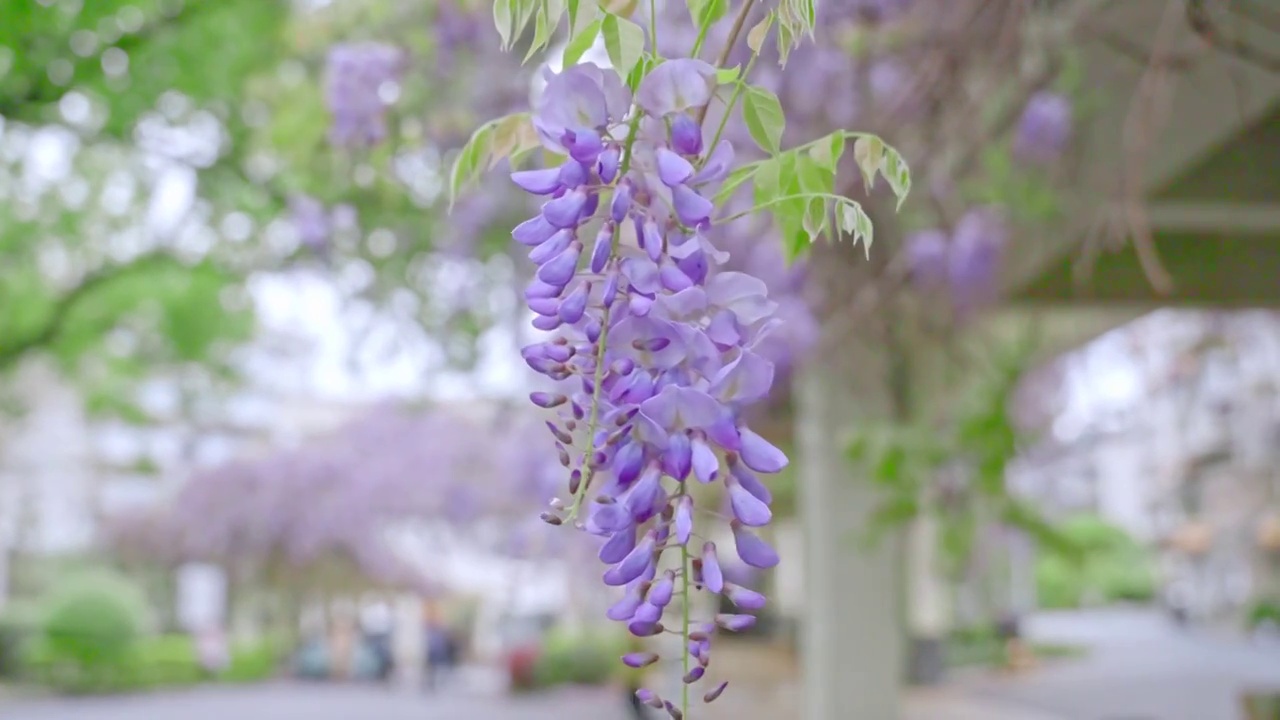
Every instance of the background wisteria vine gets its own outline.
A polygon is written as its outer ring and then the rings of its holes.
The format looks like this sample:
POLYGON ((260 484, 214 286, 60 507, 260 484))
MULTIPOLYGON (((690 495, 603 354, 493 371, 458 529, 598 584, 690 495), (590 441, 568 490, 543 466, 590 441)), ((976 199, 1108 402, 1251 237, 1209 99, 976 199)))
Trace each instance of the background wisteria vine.
MULTIPOLYGON (((763 279, 724 267, 729 255, 708 239, 712 228, 768 213, 782 232, 790 257, 827 232, 871 244, 872 223, 857 201, 835 192, 837 166, 849 142, 868 189, 882 176, 901 202, 911 185, 902 156, 875 136, 843 130, 784 150, 782 104, 772 91, 749 80, 769 37, 781 62, 815 30, 816 10, 813 0, 786 0, 748 30, 754 0, 732 7, 726 2, 690 2, 688 24, 694 38, 683 57, 661 57, 657 3, 605 8, 594 3, 498 0, 494 17, 506 48, 533 30, 527 57, 546 46, 563 19, 569 30, 560 73, 544 70, 545 87, 530 113, 513 114, 484 124, 460 153, 450 177, 452 193, 505 158, 514 166, 538 148, 557 160, 511 173, 515 186, 543 201, 537 214, 511 231, 538 269, 524 293, 534 328, 549 335, 521 351, 528 366, 558 384, 556 390, 532 392, 531 402, 556 414, 547 424, 567 475, 567 500, 555 499, 541 518, 553 525, 567 524, 599 537, 604 584, 623 588, 623 595, 606 613, 638 637, 679 634, 682 687, 678 698, 665 698, 648 688, 637 691, 641 701, 678 719, 690 716, 691 690, 704 677, 715 632, 749 629, 767 598, 726 579, 707 525, 727 519, 738 558, 748 566, 769 570, 781 561, 776 551, 753 530, 771 522, 770 491, 757 475, 776 473, 789 464, 785 453, 747 426, 745 408, 766 398, 774 381, 774 364, 758 347, 781 324, 763 279), (752 140, 767 157, 740 164, 725 127, 739 112, 752 140), (689 479, 724 485, 730 516, 695 506, 689 479), (695 591, 725 596, 743 612, 701 617, 695 591), (712 32, 724 38, 716 66, 697 58, 712 32), (608 69, 580 59, 600 39, 610 60, 608 69), (750 186, 754 202, 742 209, 728 203, 738 190, 750 186), (740 43, 751 51, 744 65, 729 65, 740 43)), ((659 661, 658 653, 640 650, 624 656, 621 662, 638 669, 659 661)), ((724 682, 697 690, 708 704, 725 692, 724 682)))

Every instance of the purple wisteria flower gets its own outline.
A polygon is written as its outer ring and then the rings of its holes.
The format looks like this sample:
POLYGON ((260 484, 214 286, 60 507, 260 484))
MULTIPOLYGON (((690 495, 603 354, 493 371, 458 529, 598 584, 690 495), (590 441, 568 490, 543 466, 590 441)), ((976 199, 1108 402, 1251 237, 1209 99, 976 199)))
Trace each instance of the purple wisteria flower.
POLYGON ((1013 150, 1016 157, 1026 162, 1046 164, 1056 161, 1066 150, 1071 138, 1073 126, 1072 107, 1070 100, 1064 95, 1048 91, 1039 91, 1029 99, 1017 126, 1013 143, 1013 150))
POLYGON ((386 137, 386 111, 399 95, 399 82, 406 69, 406 54, 398 48, 380 43, 335 44, 329 51, 326 66, 325 103, 332 117, 329 141, 340 146, 355 146, 376 144, 386 137))
POLYGON ((997 208, 984 206, 969 210, 958 221, 953 232, 949 257, 949 276, 953 301, 960 312, 966 312, 993 300, 998 292, 999 276, 1009 231, 1004 215, 997 208))
MULTIPOLYGON (((724 580, 719 557, 727 550, 751 567, 766 569, 778 564, 778 555, 754 530, 771 521, 770 494, 756 473, 777 473, 789 462, 783 452, 744 424, 743 410, 769 394, 775 367, 757 348, 778 322, 763 280, 719 267, 727 258, 707 240, 715 209, 706 191, 732 170, 733 148, 726 140, 708 148, 693 113, 710 102, 715 86, 715 70, 704 61, 684 59, 663 62, 642 81, 633 99, 614 73, 583 63, 549 77, 532 120, 546 147, 567 157, 562 166, 512 173, 516 186, 546 199, 538 215, 514 228, 513 235, 539 267, 525 294, 536 328, 552 335, 522 350, 532 369, 564 385, 563 392, 535 392, 530 398, 538 407, 557 410, 558 420, 549 423, 575 501, 567 516, 548 512, 551 524, 569 522, 603 539, 598 556, 608 567, 602 581, 624 593, 606 615, 642 638, 663 633, 667 608, 696 588, 726 594, 743 609, 759 609, 764 596, 724 580), (729 550, 699 539, 697 510, 686 483, 725 483, 735 547, 729 550), (665 553, 679 554, 674 569, 659 569, 665 553)), ((710 636, 718 630, 741 631, 755 622, 752 615, 720 615, 687 629, 686 683, 699 682, 708 663, 710 636)), ((623 659, 634 668, 652 663, 657 657, 641 652, 623 659)), ((708 703, 724 691, 721 686, 704 694, 708 703)), ((669 705, 646 690, 658 708, 669 705)))

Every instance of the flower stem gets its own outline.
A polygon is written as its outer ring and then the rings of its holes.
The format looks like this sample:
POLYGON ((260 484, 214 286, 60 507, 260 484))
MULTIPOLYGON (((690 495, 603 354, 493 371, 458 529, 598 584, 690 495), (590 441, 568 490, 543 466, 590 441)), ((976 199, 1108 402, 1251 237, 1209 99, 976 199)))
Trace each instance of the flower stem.
MULTIPOLYGON (((687 544, 681 546, 681 590, 683 614, 681 636, 682 674, 681 708, 683 719, 688 720, 689 716, 689 707, 690 685, 684 681, 690 671, 690 655, 689 648, 691 629, 690 624, 692 598, 690 592, 690 556, 687 544)), ((681 495, 688 491, 682 486, 681 495)))
MULTIPOLYGON (((605 359, 611 312, 611 308, 605 307, 602 316, 601 331, 597 342, 590 413, 588 421, 587 438, 588 448, 583 457, 589 459, 595 451, 594 445, 599 423, 599 409, 605 366, 605 359)), ((621 167, 617 177, 618 183, 625 177, 630 168, 634 143, 638 134, 642 114, 638 106, 630 123, 624 149, 621 167)), ((577 519, 594 475, 594 470, 589 463, 584 463, 584 472, 582 480, 566 518, 567 523, 577 519)), ((615 231, 610 252, 611 257, 616 254, 619 231, 615 231)))
POLYGON ((651 52, 654 57, 658 57, 657 37, 657 21, 656 0, 650 0, 649 5, 649 12, 650 20, 649 24, 650 36, 651 52))

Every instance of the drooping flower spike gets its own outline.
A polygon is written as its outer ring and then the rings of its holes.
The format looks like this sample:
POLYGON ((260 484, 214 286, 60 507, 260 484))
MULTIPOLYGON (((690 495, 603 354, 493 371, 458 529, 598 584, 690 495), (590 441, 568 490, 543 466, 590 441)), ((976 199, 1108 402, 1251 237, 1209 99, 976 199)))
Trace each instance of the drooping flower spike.
MULTIPOLYGON (((512 173, 515 185, 544 200, 539 215, 517 226, 512 234, 538 268, 525 293, 535 326, 551 336, 522 350, 527 365, 564 387, 532 393, 533 404, 556 412, 559 419, 548 424, 568 475, 573 504, 567 513, 547 512, 547 522, 572 524, 602 538, 599 557, 607 566, 601 580, 624 593, 606 614, 640 638, 656 635, 685 622, 671 608, 690 602, 694 588, 725 595, 745 614, 722 614, 683 626, 685 683, 699 683, 709 661, 711 637, 718 631, 740 632, 752 626, 765 596, 725 580, 720 563, 725 550, 708 541, 687 483, 724 483, 731 510, 732 551, 749 567, 768 568, 778 564, 778 555, 754 530, 770 522, 770 493, 755 473, 776 473, 788 464, 784 453, 744 424, 743 409, 767 396, 773 383, 774 367, 755 347, 777 325, 764 281, 719 267, 728 258, 706 238, 716 210, 708 192, 733 169, 733 145, 723 140, 708 148, 695 114, 711 101, 716 85, 716 70, 702 60, 663 61, 642 80, 633 99, 615 73, 584 63, 550 76, 532 120, 545 148, 566 158, 561 166, 512 173)), ((622 658, 632 668, 659 661, 652 652, 636 652, 622 658)), ((671 703, 644 689, 640 701, 679 714, 671 703)), ((702 693, 708 703, 724 692, 724 683, 702 693)))

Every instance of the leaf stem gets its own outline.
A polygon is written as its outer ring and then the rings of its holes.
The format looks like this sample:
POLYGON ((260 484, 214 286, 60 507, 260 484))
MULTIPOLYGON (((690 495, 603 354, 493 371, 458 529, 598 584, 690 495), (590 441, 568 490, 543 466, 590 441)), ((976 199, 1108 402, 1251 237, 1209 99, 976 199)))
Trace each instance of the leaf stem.
MULTIPOLYGON (((708 153, 706 157, 710 157, 710 150, 714 149, 718 144, 727 126, 728 121, 732 114, 732 110, 745 91, 746 83, 744 79, 740 79, 737 83, 733 93, 727 103, 722 117, 710 144, 708 153)), ((742 74, 741 78, 746 78, 754 66, 758 58, 758 54, 753 54, 742 74)))
POLYGON ((717 223, 727 223, 755 213, 786 201, 801 199, 823 199, 838 203, 850 203, 856 205, 860 204, 846 197, 834 193, 816 192, 807 192, 776 197, 756 205, 749 209, 721 219, 717 223))
POLYGON ((649 23, 651 52, 655 58, 658 57, 657 37, 657 21, 656 0, 650 0, 649 7, 650 22, 649 23))
MULTIPOLYGON (((715 64, 718 68, 723 68, 728 61, 728 57, 741 34, 754 3, 754 0, 744 0, 739 12, 735 19, 727 40, 715 64)), ((704 122, 709 104, 699 109, 696 119, 699 126, 704 122)))

